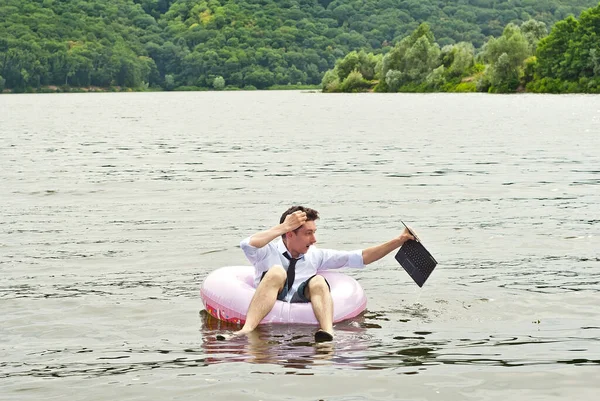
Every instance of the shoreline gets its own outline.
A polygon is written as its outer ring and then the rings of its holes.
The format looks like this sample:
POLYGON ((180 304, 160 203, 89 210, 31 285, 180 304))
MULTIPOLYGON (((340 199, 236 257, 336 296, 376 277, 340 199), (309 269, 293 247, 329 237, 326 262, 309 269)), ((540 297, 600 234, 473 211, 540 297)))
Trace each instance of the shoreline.
POLYGON ((395 94, 471 94, 494 95, 598 95, 598 93, 588 92, 564 92, 560 93, 548 92, 528 92, 524 90, 515 92, 505 93, 474 92, 468 91, 464 92, 454 91, 438 91, 414 92, 410 91, 402 92, 378 92, 370 90, 359 92, 324 92, 320 86, 296 86, 292 87, 280 86, 263 89, 228 88, 219 90, 200 88, 193 90, 188 87, 184 88, 176 88, 172 90, 156 89, 138 89, 118 87, 79 87, 67 88, 50 85, 35 90, 31 89, 23 91, 15 91, 11 89, 5 89, 0 92, 0 95, 23 94, 34 94, 103 93, 157 93, 180 92, 257 92, 280 91, 303 91, 307 93, 321 93, 333 95, 340 94, 372 94, 376 95, 395 94))
POLYGON ((83 87, 69 87, 53 85, 48 85, 38 88, 28 88, 24 90, 3 89, 0 94, 36 94, 59 93, 122 93, 145 92, 221 92, 244 91, 250 92, 255 91, 267 91, 294 90, 321 91, 320 85, 278 85, 264 89, 227 87, 221 90, 217 90, 213 89, 196 87, 179 87, 172 90, 167 90, 160 88, 133 88, 116 86, 114 87, 99 87, 95 86, 83 87))

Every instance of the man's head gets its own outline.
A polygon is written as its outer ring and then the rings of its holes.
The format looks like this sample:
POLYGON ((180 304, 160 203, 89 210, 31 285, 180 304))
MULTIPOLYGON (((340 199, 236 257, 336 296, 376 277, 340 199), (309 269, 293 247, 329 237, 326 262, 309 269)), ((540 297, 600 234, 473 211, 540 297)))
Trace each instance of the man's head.
POLYGON ((316 243, 316 220, 319 219, 319 215, 317 211, 313 209, 301 206, 292 206, 283 213, 280 219, 280 223, 284 222, 287 216, 297 211, 305 212, 307 218, 305 223, 297 229, 282 235, 283 240, 288 250, 293 253, 303 254, 307 252, 309 247, 315 243, 316 243))

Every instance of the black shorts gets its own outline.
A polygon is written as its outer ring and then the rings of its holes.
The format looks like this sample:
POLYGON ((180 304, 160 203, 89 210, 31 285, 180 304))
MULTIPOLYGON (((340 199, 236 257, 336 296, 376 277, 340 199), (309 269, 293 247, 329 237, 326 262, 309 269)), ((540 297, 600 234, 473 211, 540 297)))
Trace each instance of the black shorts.
MULTIPOLYGON (((305 297, 305 292, 306 288, 308 284, 316 275, 313 275, 305 281, 301 283, 296 292, 292 296, 290 303, 307 303, 311 301, 305 297)), ((288 294, 289 290, 286 282, 282 290, 278 293, 277 300, 284 301, 288 294)), ((263 272, 261 279, 262 280, 267 272, 263 272)), ((325 280, 330 290, 330 285, 326 279, 325 280)))

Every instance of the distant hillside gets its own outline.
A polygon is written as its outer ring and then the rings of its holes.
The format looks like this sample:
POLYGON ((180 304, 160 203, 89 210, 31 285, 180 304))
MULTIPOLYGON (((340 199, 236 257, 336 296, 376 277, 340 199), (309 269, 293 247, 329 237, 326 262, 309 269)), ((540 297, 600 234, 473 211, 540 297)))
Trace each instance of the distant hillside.
POLYGON ((466 41, 478 48, 491 36, 500 36, 507 23, 519 24, 530 19, 545 22, 548 27, 571 14, 578 16, 582 10, 598 4, 597 0, 460 0, 456 1, 432 0, 252 0, 245 1, 157 0, 3 0, 0 5, 0 87, 20 91, 51 85, 68 87, 113 86, 136 88, 157 87, 169 89, 185 86, 190 88, 255 87, 260 89, 276 85, 301 84, 319 84, 325 71, 332 68, 337 60, 355 49, 385 54, 401 39, 417 28, 421 22, 427 22, 440 46, 466 41))

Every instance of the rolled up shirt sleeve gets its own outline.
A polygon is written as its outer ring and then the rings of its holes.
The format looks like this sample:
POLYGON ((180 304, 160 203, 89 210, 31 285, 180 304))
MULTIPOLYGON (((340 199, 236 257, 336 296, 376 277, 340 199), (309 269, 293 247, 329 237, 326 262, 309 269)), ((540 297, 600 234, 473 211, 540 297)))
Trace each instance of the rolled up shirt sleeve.
POLYGON ((250 263, 254 266, 255 272, 255 278, 254 283, 257 287, 263 274, 273 266, 278 265, 282 265, 281 259, 277 251, 277 247, 272 243, 270 243, 261 248, 256 248, 250 244, 250 237, 249 237, 241 241, 240 246, 250 263))
POLYGON ((256 266, 258 264, 266 257, 268 253, 268 249, 266 246, 261 248, 257 248, 251 245, 250 244, 250 236, 241 241, 240 246, 250 263, 256 266))
POLYGON ((317 270, 326 270, 343 268, 347 267, 352 268, 361 268, 365 267, 362 255, 362 250, 348 251, 340 251, 325 249, 321 250, 322 256, 321 262, 317 270))

